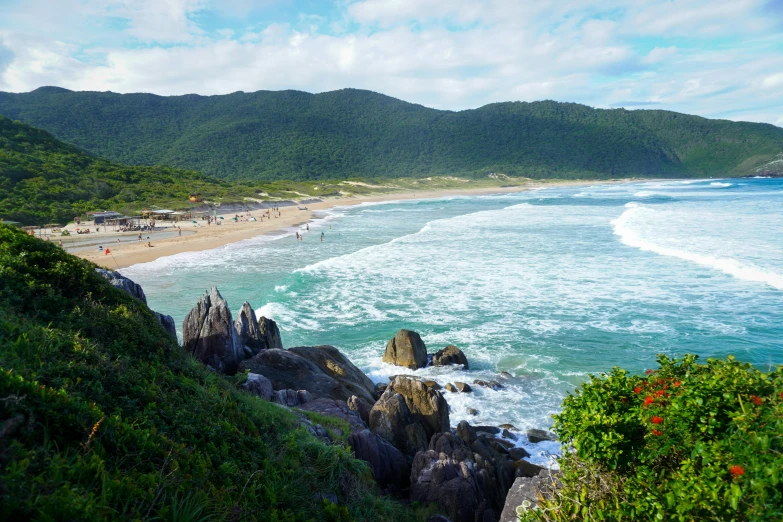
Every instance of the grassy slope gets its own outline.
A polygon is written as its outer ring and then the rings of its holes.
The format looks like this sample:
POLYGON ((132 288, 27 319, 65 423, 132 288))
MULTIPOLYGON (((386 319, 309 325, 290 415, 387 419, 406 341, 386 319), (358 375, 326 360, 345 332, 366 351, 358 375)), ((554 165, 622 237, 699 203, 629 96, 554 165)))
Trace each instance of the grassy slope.
POLYGON ((665 111, 598 110, 577 104, 550 102, 492 104, 475 110, 456 112, 433 110, 368 91, 349 89, 314 95, 295 91, 236 93, 228 95, 163 97, 147 94, 73 92, 57 88, 43 88, 24 94, 0 93, 0 112, 48 130, 56 136, 96 154, 129 164, 159 164, 195 169, 217 177, 255 179, 307 179, 481 174, 491 172, 537 177, 714 176, 741 174, 783 150, 783 129, 771 125, 713 120, 665 111))
POLYGON ((145 305, 108 284, 95 273, 93 265, 9 227, 0 225, 0 482, 0 520, 201 520, 206 514, 215 520, 412 520, 412 512, 377 495, 365 464, 352 458, 345 447, 324 445, 309 435, 288 411, 237 390, 237 381, 218 376, 190 358, 163 332, 145 305), (315 492, 336 492, 342 504, 339 510, 314 500, 315 492))

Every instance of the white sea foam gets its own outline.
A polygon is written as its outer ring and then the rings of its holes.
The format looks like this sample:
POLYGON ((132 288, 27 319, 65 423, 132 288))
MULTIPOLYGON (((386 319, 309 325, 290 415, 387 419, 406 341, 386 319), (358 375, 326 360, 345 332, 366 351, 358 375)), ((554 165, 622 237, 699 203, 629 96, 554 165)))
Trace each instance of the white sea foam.
POLYGON ((733 184, 732 183, 718 182, 712 182, 711 184, 710 182, 710 186, 720 188, 725 188, 733 186, 733 184))
POLYGON ((647 215, 654 219, 655 210, 632 202, 625 205, 626 209, 623 214, 613 221, 614 233, 619 236, 624 244, 646 251, 652 252, 665 256, 673 257, 692 262, 727 274, 741 280, 764 283, 776 289, 783 290, 783 275, 770 271, 730 258, 713 256, 660 245, 641 237, 633 228, 633 221, 640 216, 647 215))

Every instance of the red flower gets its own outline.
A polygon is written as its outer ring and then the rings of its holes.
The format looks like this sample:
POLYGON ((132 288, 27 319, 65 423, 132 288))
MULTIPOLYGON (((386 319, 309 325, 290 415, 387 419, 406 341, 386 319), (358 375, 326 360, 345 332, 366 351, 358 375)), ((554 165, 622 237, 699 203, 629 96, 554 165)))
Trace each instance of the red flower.
POLYGON ((659 436, 663 434, 663 432, 656 429, 653 429, 652 432, 655 436, 659 436))
POLYGON ((659 396, 663 396, 665 393, 665 391, 664 390, 659 390, 655 392, 655 395, 661 397, 659 396))
POLYGON ((683 383, 680 381, 674 381, 673 384, 673 386, 678 387, 683 383))
MULTIPOLYGON (((639 386, 638 386, 633 389, 634 393, 639 394, 641 392, 642 388, 639 386)), ((783 399, 783 392, 781 395, 783 399)))
POLYGON ((662 423, 664 419, 662 417, 658 416, 653 416, 651 420, 652 423, 655 424, 660 424, 662 423))
POLYGON ((654 401, 653 397, 651 396, 647 396, 644 401, 644 402, 643 406, 646 407, 653 403, 654 401))
POLYGON ((729 470, 732 475, 736 478, 740 477, 740 476, 744 475, 745 471, 743 467, 738 465, 732 465, 729 470))
POLYGON ((783 399, 783 392, 780 393, 780 398, 783 399))
POLYGON ((755 395, 752 395, 750 398, 753 403, 758 406, 759 406, 763 403, 763 399, 755 395))
POLYGON ((653 370, 652 369, 647 369, 645 372, 646 375, 651 375, 649 374, 653 373, 653 370))

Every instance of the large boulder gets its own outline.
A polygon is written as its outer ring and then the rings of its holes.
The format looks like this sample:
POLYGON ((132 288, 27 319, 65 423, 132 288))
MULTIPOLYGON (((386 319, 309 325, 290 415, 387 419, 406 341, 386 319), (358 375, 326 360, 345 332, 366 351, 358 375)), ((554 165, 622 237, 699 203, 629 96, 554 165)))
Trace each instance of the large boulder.
POLYGON ((518 522, 520 514, 537 508, 540 498, 551 499, 559 484, 557 472, 552 472, 548 470, 542 470, 538 475, 531 477, 517 477, 508 492, 500 518, 500 522, 518 522))
POLYGON ((104 269, 96 268, 96 271, 113 286, 126 292, 140 300, 145 304, 147 304, 146 296, 141 286, 124 276, 115 271, 104 269))
POLYGON ((337 381, 354 395, 371 404, 375 402, 374 396, 375 386, 369 378, 340 352, 332 346, 315 346, 311 347, 295 347, 288 350, 316 364, 324 373, 337 381))
POLYGON ((177 335, 176 332, 176 328, 174 320, 170 315, 161 314, 157 312, 153 312, 155 316, 159 323, 167 333, 176 339, 177 335))
POLYGON ((465 355, 457 346, 450 345, 434 354, 431 362, 433 366, 438 366, 461 365, 465 370, 469 369, 468 361, 465 355))
POLYGON ((245 390, 255 395, 263 398, 267 400, 271 400, 273 393, 273 387, 271 381, 262 375, 258 374, 248 373, 247 380, 243 386, 245 390))
POLYGON ((246 301, 243 305, 234 323, 234 328, 237 334, 237 339, 239 344, 243 351, 243 358, 248 358, 253 356, 267 348, 262 341, 259 325, 254 311, 250 304, 246 301))
POLYGON ((261 316, 258 320, 259 329, 261 342, 265 349, 283 349, 283 346, 279 330, 275 322, 271 319, 261 316))
POLYGON ((358 412, 350 409, 345 401, 329 399, 330 398, 318 398, 300 405, 298 409, 314 412, 323 415, 338 418, 347 422, 352 433, 368 429, 361 417, 358 412))
POLYGON ((463 422, 456 433, 438 433, 432 437, 427 451, 420 452, 415 456, 411 473, 411 501, 436 502, 454 522, 495 521, 503 506, 507 492, 514 479, 514 466, 507 457, 494 451, 463 422))
POLYGON ((418 333, 408 330, 402 329, 397 332, 394 338, 388 342, 383 357, 383 362, 414 369, 425 367, 427 363, 427 354, 426 347, 418 333))
POLYGON ((537 443, 547 441, 557 441, 557 436, 553 433, 549 431, 540 429, 528 429, 526 433, 528 440, 532 443, 537 443))
POLYGON ((410 482, 410 466, 407 459, 400 451, 385 440, 368 430, 364 430, 350 434, 348 442, 356 457, 369 463, 374 475, 375 479, 382 488, 398 491, 407 488, 410 482))
POLYGON ((210 291, 204 293, 197 304, 186 316, 183 323, 183 345, 186 351, 192 353, 195 358, 212 367, 217 371, 231 375, 236 372, 239 361, 243 358, 241 349, 239 345, 228 305, 216 288, 212 287, 210 291))
POLYGON ((448 405, 440 392, 430 389, 420 380, 404 376, 398 376, 390 384, 370 412, 370 427, 373 432, 389 441, 405 453, 412 456, 417 452, 426 449, 427 443, 433 434, 449 430, 449 414, 448 405))
POLYGON ((372 392, 374 388, 365 375, 332 347, 299 347, 291 350, 273 349, 263 350, 253 357, 240 363, 240 369, 263 375, 271 381, 275 390, 284 389, 307 390, 317 398, 328 398, 336 400, 347 401, 352 395, 359 395, 370 403, 374 402, 372 392))

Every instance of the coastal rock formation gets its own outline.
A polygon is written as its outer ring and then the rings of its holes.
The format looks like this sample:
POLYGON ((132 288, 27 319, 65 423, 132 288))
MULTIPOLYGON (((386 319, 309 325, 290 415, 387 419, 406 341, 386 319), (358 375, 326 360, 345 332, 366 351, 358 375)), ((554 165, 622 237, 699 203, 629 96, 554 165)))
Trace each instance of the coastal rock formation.
POLYGON ((210 291, 205 293, 196 305, 187 315, 183 323, 183 347, 197 359, 210 366, 217 371, 231 375, 236 372, 237 366, 242 357, 241 348, 237 341, 230 310, 226 302, 214 286, 210 291))
POLYGON ((433 355, 431 363, 434 366, 462 365, 465 370, 469 369, 468 361, 465 355, 457 346, 450 345, 440 350, 433 355))
POLYGON ((249 303, 245 301, 234 323, 234 329, 236 330, 238 342, 244 353, 244 358, 252 357, 261 351, 268 348, 265 344, 260 331, 258 322, 254 311, 249 303))
POLYGON ((528 510, 535 509, 538 505, 540 496, 546 499, 551 498, 559 483, 557 477, 558 473, 548 470, 544 470, 534 477, 517 477, 508 492, 500 518, 500 522, 518 522, 519 518, 518 513, 528 510))
POLYGON ((472 392, 472 388, 467 384, 462 382, 455 381, 454 385, 455 385, 456 389, 461 393, 467 393, 472 392))
POLYGON ((387 343, 383 358, 383 362, 405 367, 412 369, 416 369, 425 367, 427 363, 427 354, 426 347, 418 333, 408 330, 402 329, 397 332, 394 338, 387 343))
POLYGON ((258 318, 259 332, 259 337, 261 341, 262 349, 283 349, 283 346, 279 330, 275 322, 271 319, 262 316, 258 318))
POLYGON ((482 446, 479 440, 473 439, 473 446, 459 436, 451 433, 440 433, 432 437, 428 450, 417 453, 414 459, 411 472, 411 491, 410 500, 415 501, 437 503, 450 519, 455 522, 471 522, 489 520, 496 520, 505 500, 506 492, 513 481, 513 466, 503 457, 494 455, 490 449, 482 446))
POLYGON ((274 391, 271 398, 272 402, 280 404, 284 406, 293 407, 297 407, 313 400, 312 394, 305 390, 300 390, 285 389, 274 391))
POLYGON ((406 454, 413 456, 417 452, 426 449, 429 439, 436 433, 449 431, 449 412, 448 405, 440 392, 429 388, 419 380, 399 375, 391 382, 386 390, 370 411, 370 427, 373 432, 384 438, 406 454))
POLYGON ((349 398, 347 402, 348 407, 352 410, 357 412, 365 424, 369 425, 369 415, 373 405, 374 401, 369 403, 355 395, 349 398))
POLYGON ((473 382, 473 384, 484 387, 492 389, 497 391, 498 390, 505 388, 502 384, 494 380, 489 381, 476 379, 473 382))
POLYGON ((134 297, 140 300, 145 304, 147 304, 146 296, 141 286, 117 272, 111 270, 96 268, 96 272, 97 272, 112 285, 117 288, 125 291, 134 297))
POLYGON ((275 390, 286 389, 307 390, 317 398, 328 398, 336 400, 346 401, 354 394, 372 404, 374 400, 374 386, 365 375, 333 347, 297 347, 290 350, 274 349, 263 350, 253 357, 242 362, 239 366, 241 370, 246 370, 263 375, 271 381, 275 390))
POLYGON ((243 389, 255 395, 263 398, 267 400, 271 400, 273 393, 273 387, 271 381, 262 375, 258 374, 248 373, 247 380, 243 386, 243 389))
POLYGON ((396 448, 384 439, 365 429, 351 434, 348 438, 348 442, 356 457, 369 463, 376 481, 381 487, 396 491, 407 488, 410 482, 410 466, 405 456, 396 448))
POLYGON ((526 432, 528 440, 532 443, 537 443, 545 441, 557 441, 557 436, 553 433, 547 430, 535 429, 530 429, 526 432))
POLYGON ((173 318, 169 315, 161 314, 157 312, 153 312, 156 318, 160 324, 172 337, 177 338, 176 329, 175 323, 173 318))
POLYGON ((311 347, 295 347, 288 350, 312 362, 320 368, 324 373, 337 381, 354 395, 359 397, 370 404, 375 402, 374 396, 375 386, 371 380, 338 350, 332 346, 315 346, 311 347))
POLYGON ((357 412, 349 408, 345 401, 335 400, 327 398, 318 398, 306 402, 298 407, 302 410, 309 411, 332 417, 338 418, 347 422, 352 433, 368 429, 366 425, 362 420, 357 412))

